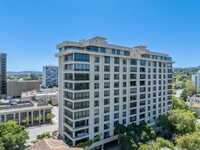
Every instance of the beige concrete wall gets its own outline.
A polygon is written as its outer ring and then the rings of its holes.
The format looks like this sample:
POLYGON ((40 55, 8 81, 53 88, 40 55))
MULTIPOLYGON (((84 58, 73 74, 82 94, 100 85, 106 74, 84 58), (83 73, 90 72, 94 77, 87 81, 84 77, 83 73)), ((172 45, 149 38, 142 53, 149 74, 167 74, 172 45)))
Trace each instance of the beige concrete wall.
POLYGON ((11 81, 7 81, 7 96, 16 97, 20 97, 22 92, 34 90, 32 89, 40 89, 40 81, 35 80, 25 81, 9 80, 11 81))

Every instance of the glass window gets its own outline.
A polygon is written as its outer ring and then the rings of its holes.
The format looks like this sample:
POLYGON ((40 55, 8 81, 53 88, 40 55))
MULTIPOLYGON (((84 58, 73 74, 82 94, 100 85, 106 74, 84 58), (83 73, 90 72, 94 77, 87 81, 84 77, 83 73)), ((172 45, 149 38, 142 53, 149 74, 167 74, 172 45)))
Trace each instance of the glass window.
POLYGON ((110 96, 110 91, 108 90, 106 91, 104 91, 104 96, 110 96))
POLYGON ((104 74, 104 80, 110 80, 110 74, 104 74))
POLYGON ((123 60, 123 64, 127 64, 127 60, 123 60))
POLYGON ((146 61, 144 60, 140 60, 140 65, 142 66, 146 66, 146 61))
POLYGON ((88 50, 86 51, 98 52, 99 51, 98 48, 99 47, 92 46, 85 48, 88 50))
POLYGON ((117 50, 117 55, 120 55, 120 50, 117 50))
POLYGON ((119 66, 114 66, 114 70, 115 72, 119 72, 119 66))
POLYGON ((94 66, 94 71, 99 71, 99 66, 94 66))
POLYGON ((119 74, 114 74, 114 80, 119 80, 119 74))
POLYGON ((124 51, 124 55, 126 56, 130 56, 130 52, 128 51, 124 51))
POLYGON ((115 49, 112 49, 112 54, 115 54, 115 49))
POLYGON ((133 65, 137 65, 137 60, 133 59, 131 59, 130 64, 133 65))
POLYGON ((95 80, 99 80, 99 74, 95 74, 95 78, 94 76, 95 80))
POLYGON ((104 57, 104 63, 110 63, 110 58, 108 57, 104 57))
POLYGON ((95 83, 94 86, 95 89, 99 89, 99 83, 95 83))
POLYGON ((110 66, 104 66, 104 72, 109 72, 110 70, 110 66))
POLYGON ((104 82, 104 88, 110 88, 110 82, 104 82))
POLYGON ((75 61, 85 62, 89 62, 90 60, 90 55, 86 54, 83 54, 75 53, 75 61))
POLYGON ((114 58, 114 64, 119 64, 119 58, 114 58))
POLYGON ((102 53, 106 53, 106 48, 100 48, 100 52, 102 53))
POLYGON ((94 60, 95 63, 99 63, 99 57, 95 57, 94 60))
POLYGON ((90 69, 90 68, 89 64, 75 64, 75 71, 89 71, 90 69))

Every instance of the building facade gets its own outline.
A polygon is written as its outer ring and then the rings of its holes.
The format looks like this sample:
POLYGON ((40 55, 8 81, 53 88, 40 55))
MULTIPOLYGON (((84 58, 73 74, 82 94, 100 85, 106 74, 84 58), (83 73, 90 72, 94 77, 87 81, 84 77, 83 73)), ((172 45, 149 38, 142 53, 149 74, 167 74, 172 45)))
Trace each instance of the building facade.
POLYGON ((58 87, 58 66, 50 65, 46 65, 48 66, 44 66, 43 69, 43 87, 46 88, 52 88, 53 86, 58 87))
POLYGON ((58 93, 57 91, 47 92, 41 92, 33 91, 29 91, 27 92, 22 92, 21 97, 23 102, 24 101, 38 100, 42 100, 48 102, 50 100, 51 100, 53 105, 58 104, 58 93))
POLYGON ((8 80, 7 83, 7 96, 12 98, 21 97, 22 92, 29 91, 36 89, 40 89, 40 81, 38 80, 8 80))
POLYGON ((193 112, 197 112, 195 113, 199 115, 200 113, 200 95, 198 94, 197 94, 192 97, 187 98, 186 102, 189 108, 192 109, 193 112))
POLYGON ((7 55, 4 53, 0 53, 0 94, 1 98, 6 98, 7 94, 7 82, 6 84, 7 78, 7 55))
POLYGON ((51 121, 51 119, 47 118, 47 114, 52 112, 52 108, 54 107, 45 102, 40 100, 41 101, 29 101, 21 102, 1 103, 0 106, 0 123, 4 123, 9 121, 10 120, 14 120, 18 122, 20 126, 21 125, 25 125, 24 126, 37 124, 40 123, 47 123, 51 121), (40 120, 38 120, 34 119, 40 115, 42 115, 42 119, 40 120), (28 121, 24 122, 24 121, 27 117, 28 119, 28 121))
POLYGON ((196 75, 192 75, 192 80, 195 85, 196 89, 196 91, 199 91, 200 89, 200 71, 198 71, 198 72, 196 75))
POLYGON ((114 134, 114 128, 117 123, 127 125, 133 123, 133 122, 138 124, 142 121, 146 121, 150 124, 155 124, 155 119, 161 114, 166 114, 172 103, 172 85, 173 71, 172 66, 173 62, 169 55, 149 51, 145 46, 139 46, 132 48, 109 44, 107 43, 105 38, 97 37, 84 41, 77 42, 65 41, 57 46, 59 53, 55 55, 59 58, 59 132, 65 141, 75 145, 81 142, 94 139, 94 137, 100 135, 101 139, 100 141, 91 145, 90 149, 100 146, 103 150, 103 144, 104 144, 118 138, 114 134))

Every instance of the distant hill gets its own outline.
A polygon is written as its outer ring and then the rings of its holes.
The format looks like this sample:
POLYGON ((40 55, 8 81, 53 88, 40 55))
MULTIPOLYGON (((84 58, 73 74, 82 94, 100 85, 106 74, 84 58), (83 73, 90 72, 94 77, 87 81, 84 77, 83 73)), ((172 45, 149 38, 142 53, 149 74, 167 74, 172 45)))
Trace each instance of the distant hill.
POLYGON ((7 71, 7 76, 29 76, 32 74, 30 73, 37 75, 42 75, 42 71, 21 71, 19 72, 7 71))
POLYGON ((174 68, 174 72, 176 73, 177 72, 189 75, 195 74, 200 70, 200 66, 196 67, 192 67, 186 68, 174 68))

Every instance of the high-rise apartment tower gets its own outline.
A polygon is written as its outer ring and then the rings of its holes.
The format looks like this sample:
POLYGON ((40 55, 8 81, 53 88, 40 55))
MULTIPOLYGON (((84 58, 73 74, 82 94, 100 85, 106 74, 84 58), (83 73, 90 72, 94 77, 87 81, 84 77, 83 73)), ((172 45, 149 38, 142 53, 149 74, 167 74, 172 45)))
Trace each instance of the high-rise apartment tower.
POLYGON ((128 125, 134 122, 138 124, 142 121, 145 121, 152 125, 155 124, 155 119, 161 114, 165 114, 172 105, 172 85, 173 71, 172 66, 173 62, 169 55, 150 51, 144 46, 139 46, 132 48, 110 44, 106 43, 106 38, 96 37, 88 40, 83 40, 79 42, 65 41, 57 45, 59 53, 55 56, 59 58, 59 133, 66 142, 74 145, 89 140, 93 140, 95 136, 100 136, 101 140, 92 144, 90 148, 100 147, 103 149, 104 144, 117 139, 117 136, 114 135, 114 128, 117 123, 128 125))

